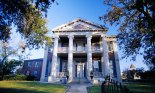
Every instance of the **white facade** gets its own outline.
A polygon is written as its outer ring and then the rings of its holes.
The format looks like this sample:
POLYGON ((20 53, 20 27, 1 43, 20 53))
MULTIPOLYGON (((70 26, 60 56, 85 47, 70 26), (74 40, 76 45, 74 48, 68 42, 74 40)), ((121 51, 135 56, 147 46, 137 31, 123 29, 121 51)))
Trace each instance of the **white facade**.
POLYGON ((105 78, 108 74, 112 78, 117 79, 115 80, 121 81, 120 71, 118 53, 117 55, 117 50, 116 37, 114 36, 108 36, 106 35, 107 31, 107 29, 98 25, 83 19, 79 18, 68 23, 61 25, 57 27, 52 30, 54 33, 54 40, 53 47, 49 48, 50 47, 46 47, 45 52, 43 65, 42 72, 41 81, 55 82, 60 80, 63 76, 67 76, 65 74, 68 70, 69 74, 69 82, 71 82, 76 78, 85 78, 89 80, 90 80, 90 72, 93 71, 94 73, 94 78, 105 78), (52 58, 51 60, 49 59, 52 58))

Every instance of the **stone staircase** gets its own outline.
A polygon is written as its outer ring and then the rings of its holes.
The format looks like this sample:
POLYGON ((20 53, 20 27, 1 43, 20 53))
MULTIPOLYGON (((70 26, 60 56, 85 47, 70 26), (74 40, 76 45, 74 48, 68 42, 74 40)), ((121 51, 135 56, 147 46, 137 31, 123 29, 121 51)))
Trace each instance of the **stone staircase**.
POLYGON ((85 78, 75 78, 72 80, 73 81, 68 84, 86 84, 91 83, 85 78))

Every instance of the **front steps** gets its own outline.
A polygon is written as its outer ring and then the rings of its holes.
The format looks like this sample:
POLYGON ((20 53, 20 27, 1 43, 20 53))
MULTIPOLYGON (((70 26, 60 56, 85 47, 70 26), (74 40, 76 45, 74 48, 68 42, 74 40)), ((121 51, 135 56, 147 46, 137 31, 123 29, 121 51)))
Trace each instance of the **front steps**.
POLYGON ((85 78, 75 78, 72 80, 73 81, 68 84, 86 84, 91 83, 85 78))

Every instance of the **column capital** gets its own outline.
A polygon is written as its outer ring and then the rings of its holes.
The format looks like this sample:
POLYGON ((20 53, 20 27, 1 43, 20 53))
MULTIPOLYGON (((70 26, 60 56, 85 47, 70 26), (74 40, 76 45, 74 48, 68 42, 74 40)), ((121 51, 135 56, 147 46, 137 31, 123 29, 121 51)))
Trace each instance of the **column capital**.
POLYGON ((102 38, 106 38, 108 36, 104 34, 101 35, 102 38))
POLYGON ((57 35, 54 36, 55 39, 59 39, 59 36, 57 35))
POLYGON ((91 39, 92 37, 93 36, 89 34, 87 35, 86 36, 86 37, 91 39))
POLYGON ((74 38, 74 35, 68 35, 68 38, 74 38))

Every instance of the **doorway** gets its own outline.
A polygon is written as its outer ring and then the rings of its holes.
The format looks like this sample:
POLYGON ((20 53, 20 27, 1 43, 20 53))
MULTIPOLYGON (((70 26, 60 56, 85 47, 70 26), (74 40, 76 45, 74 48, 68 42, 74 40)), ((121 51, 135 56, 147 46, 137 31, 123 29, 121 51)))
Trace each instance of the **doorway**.
POLYGON ((75 76, 79 78, 84 78, 85 76, 85 64, 83 63, 77 63, 76 66, 76 75, 75 76))

